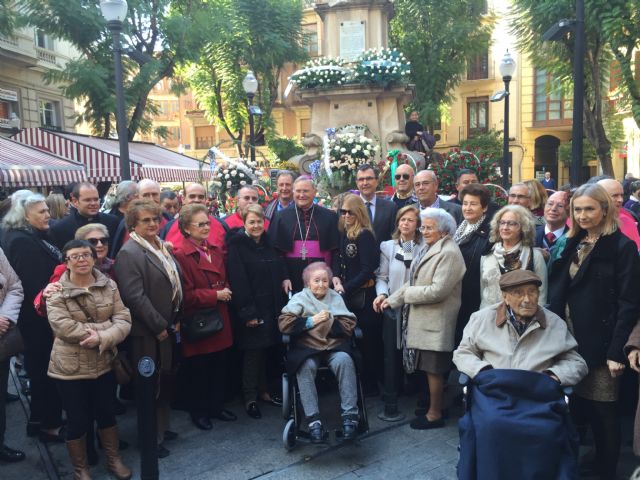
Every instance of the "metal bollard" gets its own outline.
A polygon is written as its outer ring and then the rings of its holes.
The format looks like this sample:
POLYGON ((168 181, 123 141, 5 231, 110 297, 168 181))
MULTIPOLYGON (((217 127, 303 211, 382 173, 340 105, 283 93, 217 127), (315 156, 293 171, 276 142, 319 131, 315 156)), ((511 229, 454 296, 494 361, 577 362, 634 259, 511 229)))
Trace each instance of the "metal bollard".
POLYGON ((398 411, 398 403, 397 380, 396 376, 397 368, 397 351, 396 347, 397 337, 397 312, 391 309, 386 309, 383 313, 383 329, 384 367, 384 390, 383 394, 384 406, 384 410, 378 414, 378 418, 384 421, 395 422, 403 420, 406 416, 398 411))
POLYGON ((157 376, 155 363, 152 358, 145 356, 139 360, 136 378, 136 398, 138 435, 140 452, 141 480, 159 480, 157 441, 156 395, 155 393, 157 376))

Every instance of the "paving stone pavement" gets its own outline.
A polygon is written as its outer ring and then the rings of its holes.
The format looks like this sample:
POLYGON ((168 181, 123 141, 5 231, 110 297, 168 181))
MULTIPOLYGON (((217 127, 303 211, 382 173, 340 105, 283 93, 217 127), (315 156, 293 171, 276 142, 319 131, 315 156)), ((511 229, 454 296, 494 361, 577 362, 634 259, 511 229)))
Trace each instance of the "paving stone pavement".
MULTIPOLYGON (((413 415, 414 400, 401 396, 399 409, 407 415, 404 421, 396 423, 383 422, 376 417, 383 407, 379 398, 367 399, 371 432, 354 444, 338 444, 332 439, 329 444, 320 446, 300 444, 289 453, 284 449, 282 443, 282 430, 285 424, 280 409, 261 404, 263 418, 259 420, 248 418, 239 402, 228 407, 238 415, 238 421, 229 423, 214 421, 213 431, 201 431, 192 426, 187 413, 180 411, 172 411, 172 429, 179 433, 179 439, 166 444, 171 452, 170 456, 159 461, 160 479, 216 480, 273 479, 317 480, 332 479, 394 479, 448 480, 456 478, 455 470, 458 440, 457 420, 448 420, 446 428, 428 431, 413 431, 408 424, 413 415)), ((0 465, 0 479, 24 479, 33 480, 60 479, 67 480, 72 478, 69 460, 64 445, 49 445, 44 452, 45 462, 39 455, 37 442, 25 437, 25 411, 18 402, 7 406, 8 425, 7 444, 27 451, 27 461, 17 464, 0 465), (47 473, 47 459, 51 459, 55 472, 47 473)), ((118 418, 122 438, 133 445, 123 453, 123 459, 134 471, 134 478, 140 478, 134 407, 129 405, 127 414, 118 418)), ((339 428, 339 416, 329 413, 338 411, 338 396, 329 394, 321 398, 321 410, 326 428, 339 428)), ((625 444, 621 468, 622 478, 628 478, 639 463, 631 454, 630 445, 625 444)), ((105 462, 102 456, 99 465, 91 469, 92 478, 96 480, 111 479, 104 468, 105 462)))

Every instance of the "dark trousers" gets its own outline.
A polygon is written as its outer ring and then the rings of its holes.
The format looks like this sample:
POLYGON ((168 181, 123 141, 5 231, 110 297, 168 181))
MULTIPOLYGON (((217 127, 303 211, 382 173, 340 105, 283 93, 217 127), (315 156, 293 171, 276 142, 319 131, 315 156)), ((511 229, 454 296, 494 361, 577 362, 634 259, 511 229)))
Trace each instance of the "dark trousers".
POLYGON ((87 433, 89 422, 95 419, 99 429, 110 428, 116 424, 113 396, 113 390, 117 387, 113 372, 109 372, 95 379, 79 380, 56 380, 57 385, 67 416, 67 440, 77 440, 87 433))
POLYGON ((258 394, 267 390, 266 366, 267 353, 266 349, 248 349, 244 351, 243 359, 242 382, 243 397, 245 404, 257 400, 258 394))
POLYGON ((48 366, 53 343, 53 336, 46 319, 40 318, 36 321, 26 318, 18 324, 25 343, 24 365, 30 379, 31 391, 31 409, 30 422, 40 422, 43 429, 53 429, 62 426, 62 405, 55 381, 47 375, 48 366))
POLYGON ((575 395, 572 398, 571 410, 577 424, 585 422, 590 426, 593 434, 595 449, 594 467, 602 480, 615 478, 621 445, 621 430, 617 402, 602 402, 584 399, 575 395))
POLYGON ((186 377, 186 382, 188 391, 187 400, 187 407, 191 414, 198 416, 214 416, 221 412, 224 404, 227 361, 226 360, 226 350, 184 358, 181 370, 186 377))
POLYGON ((362 330, 363 336, 357 345, 362 355, 363 365, 363 388, 366 390, 371 390, 377 387, 377 384, 383 380, 383 367, 384 351, 382 335, 382 315, 374 312, 372 306, 375 295, 375 289, 372 287, 367 288, 365 299, 365 305, 363 309, 353 311, 357 318, 357 324, 362 330))
POLYGON ((6 396, 8 383, 8 379, 10 363, 10 358, 0 362, 0 446, 4 445, 4 441, 6 426, 6 413, 5 409, 6 403, 6 396))

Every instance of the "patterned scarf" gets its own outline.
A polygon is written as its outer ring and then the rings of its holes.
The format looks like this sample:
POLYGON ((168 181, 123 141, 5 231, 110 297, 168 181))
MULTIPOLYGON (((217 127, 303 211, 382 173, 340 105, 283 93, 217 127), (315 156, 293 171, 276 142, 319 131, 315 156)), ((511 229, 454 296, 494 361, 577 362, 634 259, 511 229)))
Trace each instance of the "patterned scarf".
POLYGON ((173 304, 176 308, 181 304, 183 296, 180 279, 177 267, 173 258, 167 249, 163 241, 158 237, 156 237, 156 242, 160 245, 159 249, 154 248, 148 241, 139 236, 136 232, 132 232, 129 237, 140 245, 140 246, 154 255, 160 260, 171 282, 172 288, 172 298, 173 304))
POLYGON ((471 225, 466 219, 461 223, 457 229, 454 235, 454 241, 458 244, 465 240, 469 237, 476 231, 477 231, 482 224, 485 220, 486 216, 484 213, 481 218, 475 223, 471 225))
POLYGON ((530 254, 532 254, 532 248, 523 248, 521 242, 518 242, 515 246, 507 250, 504 247, 502 243, 496 243, 493 248, 493 252, 503 273, 518 269, 526 269, 529 263, 530 258, 530 254))

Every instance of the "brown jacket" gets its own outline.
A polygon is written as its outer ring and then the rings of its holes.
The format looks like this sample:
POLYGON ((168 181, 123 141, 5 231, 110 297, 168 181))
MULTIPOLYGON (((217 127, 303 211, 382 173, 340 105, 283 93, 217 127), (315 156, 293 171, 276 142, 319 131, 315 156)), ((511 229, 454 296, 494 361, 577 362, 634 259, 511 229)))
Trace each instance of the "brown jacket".
MULTIPOLYGON (((330 320, 322 323, 312 329, 304 331, 297 339, 299 344, 319 351, 329 351, 334 349, 345 341, 345 336, 334 337, 329 334, 334 330, 333 325, 336 321, 341 327, 338 331, 342 330, 347 338, 351 336, 356 325, 356 321, 352 318, 345 316, 332 317, 330 320)), ((301 333, 301 326, 306 319, 302 319, 291 313, 281 313, 278 320, 278 324, 280 331, 286 334, 292 334, 301 333)))
POLYGON ((129 311, 122 302, 115 282, 94 268, 95 282, 86 289, 73 285, 69 278, 69 272, 65 272, 59 281, 63 287, 61 291, 54 294, 47 300, 48 319, 55 337, 48 369, 48 375, 53 378, 65 380, 94 379, 110 371, 114 347, 124 340, 131 330, 131 319, 129 311), (97 331, 101 341, 97 348, 86 348, 78 345, 86 336, 89 328, 97 331), (83 309, 91 315, 90 319, 83 309))
MULTIPOLYGON (((640 349, 640 322, 638 322, 632 331, 624 349, 625 354, 628 355, 631 350, 636 349, 640 349)), ((635 455, 640 457, 640 403, 638 401, 635 419, 633 449, 635 455)))
POLYGON ((454 339, 457 317, 461 302, 461 282, 467 269, 459 248, 451 237, 447 236, 428 248, 416 267, 413 276, 413 285, 407 282, 387 299, 392 308, 397 308, 404 304, 410 305, 407 332, 407 347, 416 349, 434 351, 451 352, 455 348, 454 339))

